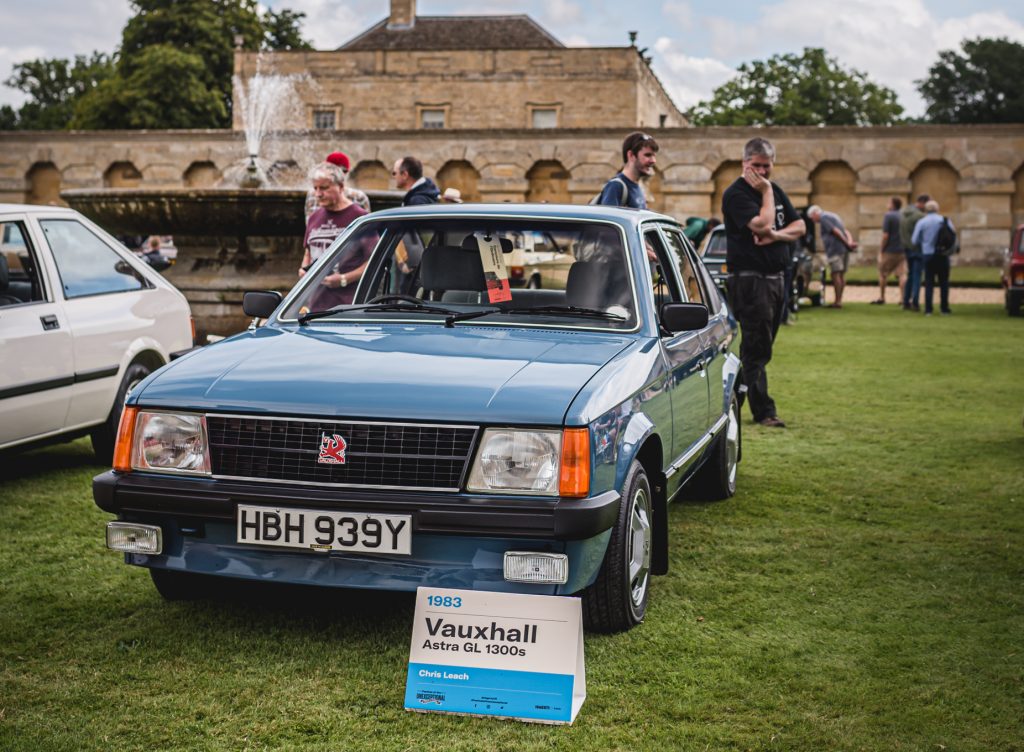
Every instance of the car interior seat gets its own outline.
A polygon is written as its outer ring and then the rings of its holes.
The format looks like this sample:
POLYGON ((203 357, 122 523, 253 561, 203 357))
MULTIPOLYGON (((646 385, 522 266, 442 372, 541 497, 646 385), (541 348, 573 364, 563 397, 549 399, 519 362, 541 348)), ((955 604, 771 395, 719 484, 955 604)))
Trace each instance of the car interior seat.
POLYGON ((444 301, 478 303, 486 286, 482 265, 479 253, 452 246, 438 246, 425 249, 420 268, 420 278, 423 289, 435 300, 439 298, 444 301))
POLYGON ((4 254, 0 253, 0 306, 16 305, 27 302, 9 292, 9 286, 10 282, 8 262, 4 254))

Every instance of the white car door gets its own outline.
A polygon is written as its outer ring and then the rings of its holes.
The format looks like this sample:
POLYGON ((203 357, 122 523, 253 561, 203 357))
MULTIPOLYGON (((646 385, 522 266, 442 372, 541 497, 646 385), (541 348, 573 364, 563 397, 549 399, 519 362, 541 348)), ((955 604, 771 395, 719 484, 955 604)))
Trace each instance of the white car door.
POLYGON ((41 214, 37 219, 42 238, 51 251, 61 284, 65 310, 73 336, 75 379, 66 425, 70 428, 98 423, 105 419, 111 410, 120 382, 119 372, 122 362, 132 343, 153 331, 155 322, 161 315, 160 306, 166 304, 134 262, 128 260, 128 254, 117 251, 77 217, 65 215, 46 216, 41 214))
POLYGON ((74 383, 75 369, 71 329, 59 292, 55 287, 54 270, 44 252, 34 243, 24 214, 0 215, 0 373, 0 447, 16 444, 58 432, 64 427, 74 383))

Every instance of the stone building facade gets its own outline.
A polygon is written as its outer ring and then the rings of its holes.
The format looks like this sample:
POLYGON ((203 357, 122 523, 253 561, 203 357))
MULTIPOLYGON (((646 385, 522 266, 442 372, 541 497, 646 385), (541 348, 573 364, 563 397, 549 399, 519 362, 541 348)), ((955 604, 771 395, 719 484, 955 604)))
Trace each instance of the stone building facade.
MULTIPOLYGON (((352 181, 364 189, 390 188, 390 166, 396 158, 414 154, 443 188, 457 187, 467 201, 587 203, 621 165, 620 146, 624 134, 639 127, 649 130, 660 143, 657 175, 646 184, 652 208, 680 218, 719 215, 723 190, 739 175, 742 146, 754 134, 772 139, 778 150, 775 178, 799 206, 815 203, 840 214, 862 243, 860 262, 872 261, 877 253, 881 222, 889 196, 933 195, 962 231, 963 251, 959 262, 995 263, 1008 243, 1011 228, 1024 220, 1024 126, 910 126, 867 128, 692 128, 676 109, 637 48, 566 48, 526 16, 434 18, 415 15, 415 0, 392 0, 391 15, 336 51, 275 53, 262 58, 239 50, 234 61, 241 87, 258 72, 302 75, 299 93, 304 114, 265 138, 259 156, 281 183, 304 185, 307 170, 331 151, 342 149, 353 157, 352 181)), ((0 202, 60 203, 60 191, 69 188, 197 188, 213 186, 244 162, 247 151, 239 120, 231 130, 0 133, 0 202)))
MULTIPOLYGON (((235 79, 244 88, 257 73, 296 76, 304 110, 294 127, 325 130, 506 129, 681 127, 688 123, 653 72, 647 59, 635 46, 568 48, 527 16, 416 16, 414 0, 392 0, 390 17, 333 51, 236 52, 235 79)), ((234 128, 242 128, 236 87, 234 128)))

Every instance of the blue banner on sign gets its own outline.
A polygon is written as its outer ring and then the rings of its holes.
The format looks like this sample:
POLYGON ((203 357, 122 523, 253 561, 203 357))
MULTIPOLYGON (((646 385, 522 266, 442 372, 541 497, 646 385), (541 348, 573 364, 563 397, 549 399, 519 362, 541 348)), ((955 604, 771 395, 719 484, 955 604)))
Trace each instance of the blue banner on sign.
POLYGON ((404 707, 408 710, 454 712, 564 722, 571 722, 574 678, 572 674, 553 674, 508 670, 502 670, 419 663, 409 663, 404 707))

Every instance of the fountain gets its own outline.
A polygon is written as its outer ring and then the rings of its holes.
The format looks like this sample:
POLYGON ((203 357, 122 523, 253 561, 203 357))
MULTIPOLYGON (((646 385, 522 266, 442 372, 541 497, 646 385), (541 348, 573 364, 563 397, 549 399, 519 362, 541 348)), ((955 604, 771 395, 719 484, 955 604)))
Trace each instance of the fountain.
MULTIPOLYGON (((261 157, 267 137, 302 121, 301 99, 296 93, 299 76, 256 75, 246 84, 236 78, 234 83, 245 140, 245 156, 226 168, 218 186, 206 188, 71 189, 60 194, 68 204, 113 234, 173 235, 178 252, 178 261, 163 274, 188 297, 196 323, 198 343, 204 343, 209 334, 226 335, 242 330, 248 322, 241 311, 241 296, 246 289, 274 289, 285 291, 295 283, 305 225, 306 172, 317 157, 300 154, 298 158, 273 162, 261 157)), ((391 192, 370 192, 374 209, 398 204, 391 192)))

